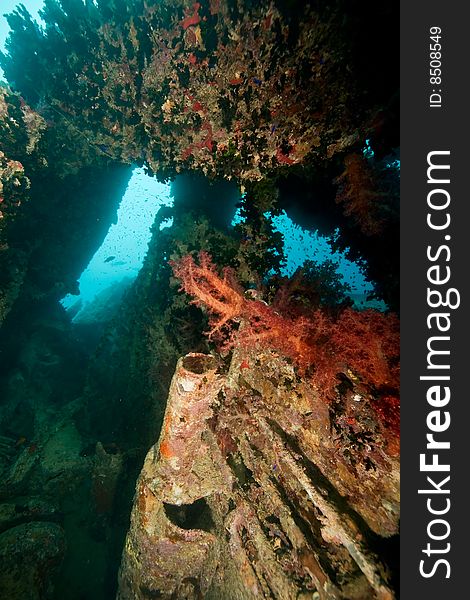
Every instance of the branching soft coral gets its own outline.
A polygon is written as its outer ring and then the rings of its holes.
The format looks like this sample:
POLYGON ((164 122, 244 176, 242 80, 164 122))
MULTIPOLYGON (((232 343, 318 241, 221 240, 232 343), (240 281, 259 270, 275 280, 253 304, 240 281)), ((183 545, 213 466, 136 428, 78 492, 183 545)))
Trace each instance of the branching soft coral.
POLYGON ((345 170, 335 181, 338 186, 336 202, 343 205, 345 215, 353 218, 365 235, 377 235, 381 233, 384 225, 381 213, 381 205, 385 200, 385 194, 378 189, 372 172, 365 158, 358 154, 349 154, 344 161, 345 170))
POLYGON ((335 320, 320 309, 315 310, 308 316, 294 316, 276 311, 273 307, 255 298, 246 298, 230 269, 226 268, 220 277, 207 252, 200 252, 198 265, 190 254, 171 264, 175 275, 182 283, 181 289, 193 297, 195 304, 206 307, 210 314, 210 337, 225 335, 224 346, 228 349, 236 343, 250 347, 260 344, 270 347, 291 358, 302 372, 311 374, 317 386, 331 399, 334 395, 339 373, 347 374, 349 370, 365 384, 379 390, 398 390, 399 327, 397 317, 370 310, 359 312, 346 307, 335 320), (242 322, 243 326, 234 333, 233 322, 242 322))
POLYGON ((200 265, 196 265, 191 255, 187 255, 177 262, 173 261, 170 262, 176 277, 182 281, 182 290, 194 298, 194 304, 207 307, 212 316, 211 323, 212 327, 209 336, 221 331, 229 321, 235 321, 243 315, 245 300, 241 289, 236 282, 230 269, 226 268, 222 277, 219 276, 207 252, 200 252, 199 257, 200 265))

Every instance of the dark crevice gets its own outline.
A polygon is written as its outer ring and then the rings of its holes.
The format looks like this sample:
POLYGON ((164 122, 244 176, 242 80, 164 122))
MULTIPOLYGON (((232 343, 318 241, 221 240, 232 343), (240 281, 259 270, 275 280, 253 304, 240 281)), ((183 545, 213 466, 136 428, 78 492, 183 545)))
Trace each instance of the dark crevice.
MULTIPOLYGON (((381 537, 370 528, 362 516, 353 509, 327 478, 323 474, 319 468, 306 457, 296 440, 282 429, 274 420, 267 418, 267 422, 273 430, 283 441, 293 455, 301 456, 302 466, 313 487, 334 506, 337 513, 349 517, 357 527, 362 537, 364 545, 374 554, 381 557, 391 571, 393 582, 398 576, 398 566, 397 558, 399 554, 397 550, 398 536, 387 538, 381 537)), ((284 494, 287 501, 289 498, 284 494)))
POLYGON ((242 457, 238 452, 236 454, 228 456, 226 460, 236 478, 241 488, 245 490, 252 486, 258 486, 258 484, 254 478, 253 473, 245 464, 242 457))
POLYGON ((311 551, 320 564, 323 570, 336 585, 337 581, 335 570, 332 567, 330 559, 317 551, 321 549, 324 544, 320 531, 320 523, 311 515, 304 515, 302 507, 291 500, 281 482, 271 476, 270 480, 276 489, 285 505, 290 509, 291 517, 296 525, 300 530, 304 537, 311 551))
POLYGON ((197 529, 209 532, 215 528, 211 510, 205 499, 201 498, 190 504, 176 505, 164 503, 163 505, 167 518, 175 525, 180 528, 186 530, 197 529))

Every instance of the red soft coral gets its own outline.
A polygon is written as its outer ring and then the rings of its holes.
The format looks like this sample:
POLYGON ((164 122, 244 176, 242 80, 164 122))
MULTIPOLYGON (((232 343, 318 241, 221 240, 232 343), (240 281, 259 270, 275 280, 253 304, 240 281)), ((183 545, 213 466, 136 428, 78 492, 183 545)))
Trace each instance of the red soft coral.
POLYGON ((177 261, 170 261, 175 276, 182 281, 182 289, 194 298, 194 303, 200 306, 205 306, 212 315, 211 324, 212 328, 208 335, 211 336, 222 329, 230 321, 234 321, 243 314, 245 301, 242 290, 238 286, 229 269, 225 269, 222 278, 218 275, 209 255, 205 252, 200 252, 198 266, 190 254, 177 261))
POLYGON ((381 204, 384 200, 383 193, 378 190, 374 180, 373 174, 364 157, 358 154, 349 154, 344 161, 345 171, 334 181, 338 186, 338 191, 336 197, 336 202, 343 205, 345 215, 353 218, 365 235, 377 235, 382 232, 384 224, 381 214, 381 204))
POLYGON ((346 308, 335 320, 319 308, 307 316, 283 314, 262 301, 245 297, 231 270, 226 268, 220 277, 207 252, 200 252, 198 265, 190 255, 171 263, 174 273, 182 282, 182 289, 194 298, 193 302, 208 309, 211 316, 209 336, 225 333, 234 321, 243 321, 243 327, 225 338, 224 347, 229 348, 236 342, 242 346, 253 347, 259 344, 271 347, 291 358, 304 374, 313 369, 312 377, 318 387, 331 399, 334 395, 339 373, 347 373, 349 369, 366 384, 378 390, 396 390, 398 386, 399 329, 397 316, 384 314, 370 310, 361 312, 346 308))

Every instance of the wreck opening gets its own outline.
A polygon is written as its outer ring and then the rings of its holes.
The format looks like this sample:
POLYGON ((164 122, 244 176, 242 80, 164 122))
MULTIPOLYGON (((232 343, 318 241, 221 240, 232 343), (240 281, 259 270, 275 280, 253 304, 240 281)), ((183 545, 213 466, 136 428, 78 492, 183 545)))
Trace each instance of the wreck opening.
POLYGON ((166 516, 173 524, 182 529, 189 530, 197 529, 210 532, 214 529, 214 523, 211 510, 205 499, 202 498, 195 501, 191 504, 174 505, 166 503, 163 504, 166 516))
POLYGON ((186 370, 192 373, 201 375, 208 371, 216 368, 217 363, 214 357, 203 354, 196 354, 192 353, 184 357, 182 365, 186 370))
MULTIPOLYGON (((160 182, 156 179, 148 176, 142 168, 136 168, 132 172, 129 182, 114 219, 103 241, 78 279, 77 295, 68 294, 60 301, 76 323, 108 322, 117 310, 123 294, 136 278, 143 264, 152 233, 152 227, 158 212, 164 207, 171 207, 173 202, 169 185, 160 182)), ((160 229, 171 225, 171 219, 160 219, 160 229)))

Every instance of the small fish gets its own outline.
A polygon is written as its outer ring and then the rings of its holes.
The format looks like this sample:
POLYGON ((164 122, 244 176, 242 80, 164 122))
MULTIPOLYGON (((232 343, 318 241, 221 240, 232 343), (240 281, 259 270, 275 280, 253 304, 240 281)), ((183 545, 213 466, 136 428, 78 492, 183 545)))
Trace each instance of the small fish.
POLYGON ((103 261, 106 263, 113 261, 116 257, 113 255, 109 256, 103 261))

